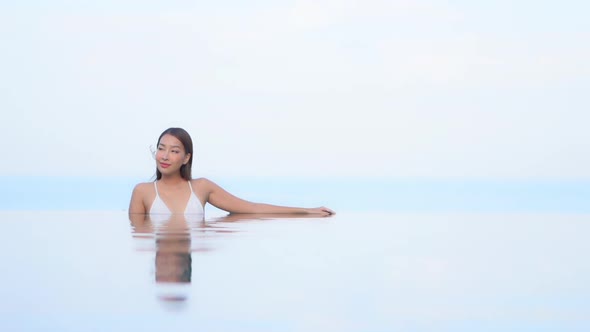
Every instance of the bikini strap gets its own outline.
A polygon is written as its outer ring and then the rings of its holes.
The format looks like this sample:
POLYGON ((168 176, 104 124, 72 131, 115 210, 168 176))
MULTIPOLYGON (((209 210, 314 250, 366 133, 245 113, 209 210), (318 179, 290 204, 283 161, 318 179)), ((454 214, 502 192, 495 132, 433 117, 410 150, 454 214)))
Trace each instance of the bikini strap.
POLYGON ((193 190, 190 179, 188 182, 190 190, 191 190, 191 195, 193 192, 193 190))
POLYGON ((154 185, 156 194, 156 197, 160 197, 159 196, 157 185, 156 182, 158 181, 154 181, 154 185))

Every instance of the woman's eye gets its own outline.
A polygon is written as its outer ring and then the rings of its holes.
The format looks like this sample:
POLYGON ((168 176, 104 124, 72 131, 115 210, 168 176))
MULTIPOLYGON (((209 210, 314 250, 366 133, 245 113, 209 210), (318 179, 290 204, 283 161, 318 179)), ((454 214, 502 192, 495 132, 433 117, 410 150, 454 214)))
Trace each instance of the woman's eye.
POLYGON ((161 147, 158 147, 159 152, 160 151, 161 151, 165 150, 161 147))
POLYGON ((175 153, 179 153, 179 151, 174 150, 171 152, 175 153))

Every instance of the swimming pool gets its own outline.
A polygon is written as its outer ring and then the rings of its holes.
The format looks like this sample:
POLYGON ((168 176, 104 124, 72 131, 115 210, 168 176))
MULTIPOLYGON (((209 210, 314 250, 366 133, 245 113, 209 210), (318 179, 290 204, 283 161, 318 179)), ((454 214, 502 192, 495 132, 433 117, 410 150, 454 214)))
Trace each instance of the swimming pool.
POLYGON ((126 211, 61 211, 0 211, 1 241, 3 272, 0 278, 0 325, 3 331, 195 331, 544 331, 587 331, 590 327, 590 262, 585 258, 590 249, 587 238, 590 233, 589 215, 581 213, 481 212, 375 212, 342 210, 330 218, 289 218, 277 216, 225 216, 220 213, 209 213, 205 219, 129 220, 126 211))

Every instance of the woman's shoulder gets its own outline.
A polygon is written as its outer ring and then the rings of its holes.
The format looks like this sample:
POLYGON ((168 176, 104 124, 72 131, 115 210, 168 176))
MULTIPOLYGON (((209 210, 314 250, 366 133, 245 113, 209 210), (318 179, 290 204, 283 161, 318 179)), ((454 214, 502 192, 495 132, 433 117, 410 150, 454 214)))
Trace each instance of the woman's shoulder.
POLYGON ((153 182, 142 182, 144 183, 139 183, 135 185, 134 190, 134 192, 140 193, 144 193, 150 191, 148 190, 153 190, 154 186, 153 182))
POLYGON ((204 177, 199 177, 201 178, 192 179, 191 182, 192 185, 203 186, 208 186, 213 183, 212 181, 204 177))
POLYGON ((194 187, 199 188, 204 191, 209 192, 214 191, 218 186, 216 183, 204 177, 200 178, 193 179, 192 178, 191 183, 194 187))

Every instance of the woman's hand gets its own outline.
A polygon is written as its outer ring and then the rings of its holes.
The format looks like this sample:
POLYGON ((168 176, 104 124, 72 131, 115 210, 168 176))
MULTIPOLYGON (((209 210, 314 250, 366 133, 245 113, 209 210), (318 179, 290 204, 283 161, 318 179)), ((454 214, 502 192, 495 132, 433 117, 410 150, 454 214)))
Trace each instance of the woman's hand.
POLYGON ((335 213, 336 212, 326 207, 322 207, 307 209, 306 210, 306 212, 309 214, 319 214, 323 216, 325 216, 334 215, 335 213))

